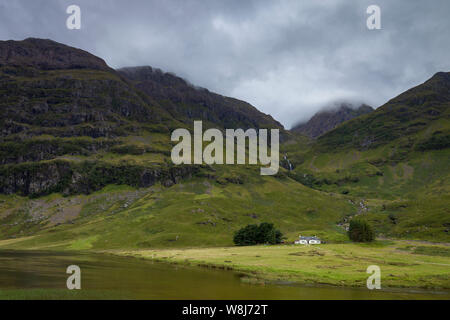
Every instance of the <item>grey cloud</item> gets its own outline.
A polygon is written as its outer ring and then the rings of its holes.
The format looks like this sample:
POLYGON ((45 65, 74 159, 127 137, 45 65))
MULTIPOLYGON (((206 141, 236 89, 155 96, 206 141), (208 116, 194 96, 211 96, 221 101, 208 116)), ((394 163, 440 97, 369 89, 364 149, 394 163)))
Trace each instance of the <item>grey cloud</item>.
POLYGON ((294 123, 308 118, 319 109, 336 100, 364 101, 376 107, 405 90, 424 81, 438 71, 450 71, 448 55, 450 47, 448 32, 450 25, 448 18, 450 3, 446 0, 427 1, 393 0, 332 0, 328 1, 306 0, 279 1, 261 0, 245 1, 231 0, 197 0, 173 1, 169 0, 137 1, 107 0, 102 1, 0 0, 0 39, 21 39, 32 36, 51 39, 84 49, 105 59, 114 68, 137 65, 149 65, 178 74, 193 83, 225 95, 229 95, 248 101, 264 112, 269 113, 288 127, 294 123), (82 8, 82 29, 77 31, 66 30, 66 6, 77 3, 82 8), (382 30, 369 31, 366 27, 366 7, 377 3, 381 8, 382 30))

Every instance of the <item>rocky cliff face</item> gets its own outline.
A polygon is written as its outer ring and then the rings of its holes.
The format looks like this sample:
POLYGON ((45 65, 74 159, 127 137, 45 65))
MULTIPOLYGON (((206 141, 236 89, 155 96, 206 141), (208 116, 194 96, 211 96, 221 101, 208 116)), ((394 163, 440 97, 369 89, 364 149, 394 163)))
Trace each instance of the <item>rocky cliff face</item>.
POLYGON ((7 194, 17 193, 26 196, 39 196, 49 194, 53 192, 59 192, 65 195, 83 193, 88 194, 100 189, 109 184, 124 184, 137 187, 149 187, 159 182, 164 186, 168 187, 179 182, 183 179, 188 178, 199 172, 200 166, 157 166, 149 167, 132 164, 113 164, 92 161, 79 163, 69 161, 55 160, 47 162, 24 163, 17 165, 0 166, 0 193, 7 194))
POLYGON ((0 193, 17 193, 37 196, 53 192, 72 193, 89 193, 109 184, 124 184, 143 187, 159 182, 166 187, 199 172, 199 168, 194 166, 170 166, 170 131, 176 128, 192 126, 194 120, 203 120, 206 125, 222 128, 283 128, 280 124, 271 117, 262 113, 246 102, 212 93, 205 89, 196 88, 179 77, 148 67, 127 68, 116 71, 108 67, 103 60, 87 52, 49 40, 30 38, 22 41, 0 41, 0 193))
POLYGON ((132 127, 137 128, 135 122, 150 124, 166 124, 172 122, 172 117, 150 97, 144 95, 106 65, 103 60, 79 49, 72 48, 49 40, 29 39, 22 41, 0 41, 0 140, 22 139, 46 134, 58 137, 87 136, 94 137, 113 137, 127 134, 132 127))
MULTIPOLYGON (((196 172, 196 167, 170 167, 163 163, 140 165, 125 161, 118 163, 100 160, 97 156, 108 153, 111 147, 120 145, 125 158, 129 149, 122 138, 147 132, 169 132, 169 128, 178 124, 153 98, 142 93, 127 80, 106 65, 103 60, 84 51, 47 40, 27 39, 23 41, 0 41, 0 193, 18 193, 24 195, 41 195, 53 192, 72 193, 89 193, 109 184, 126 184, 143 187, 159 182, 168 186, 196 172)), ((159 153, 168 151, 160 147, 159 153)))
POLYGON ((147 66, 142 67, 136 67, 119 69, 118 72, 126 78, 132 81, 134 85, 145 93, 153 98, 166 108, 175 119, 185 122, 192 123, 192 120, 202 120, 213 125, 225 128, 278 128, 283 129, 283 126, 269 115, 264 114, 248 103, 240 100, 220 95, 203 88, 196 87, 181 78, 169 73, 165 73, 160 70, 147 66))
POLYGON ((315 114, 308 122, 294 126, 291 131, 303 134, 312 138, 316 138, 335 128, 340 124, 344 122, 365 114, 371 113, 374 109, 367 105, 363 104, 358 107, 356 107, 348 103, 343 103, 336 107, 321 111, 315 114))

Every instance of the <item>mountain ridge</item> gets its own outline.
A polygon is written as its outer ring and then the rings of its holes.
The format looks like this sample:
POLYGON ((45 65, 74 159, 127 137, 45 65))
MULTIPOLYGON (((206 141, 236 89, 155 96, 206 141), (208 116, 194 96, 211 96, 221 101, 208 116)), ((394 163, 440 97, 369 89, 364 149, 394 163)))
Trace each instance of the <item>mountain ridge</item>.
POLYGON ((225 96, 212 92, 205 88, 196 87, 188 82, 184 79, 175 75, 150 66, 137 66, 117 69, 117 72, 126 78, 132 81, 136 87, 162 104, 163 104, 167 111, 178 120, 183 121, 187 118, 190 119, 201 119, 212 124, 220 124, 224 128, 278 128, 284 130, 283 125, 277 121, 271 116, 263 113, 247 102, 230 97, 225 96))
POLYGON ((70 69, 90 69, 108 71, 113 70, 108 67, 104 60, 84 50, 68 46, 49 39, 28 38, 21 41, 8 40, 6 41, 0 41, 0 66, 34 67, 40 69, 47 70, 70 69))
POLYGON ((302 134, 314 139, 315 139, 327 132, 332 130, 342 123, 357 117, 375 111, 372 107, 365 104, 362 104, 357 107, 350 103, 339 103, 341 104, 321 110, 314 114, 307 122, 295 125, 291 130, 293 132, 302 134))
POLYGON ((103 60, 87 52, 48 40, 31 38, 21 41, 0 41, 0 193, 19 193, 26 196, 42 196, 53 192, 74 193, 90 193, 112 183, 146 187, 159 183, 168 186, 199 172, 196 166, 183 166, 178 169, 170 163, 170 132, 178 128, 191 128, 194 120, 206 120, 205 127, 231 128, 266 127, 283 129, 281 124, 245 102, 212 93, 205 89, 200 91, 176 76, 146 68, 144 73, 153 77, 151 83, 157 90, 143 92, 129 70, 142 70, 137 68, 116 71, 108 67, 103 60))
MULTIPOLYGON (((431 78, 420 84, 394 97, 371 113, 362 117, 353 119, 323 135, 317 140, 320 146, 328 149, 335 148, 343 148, 354 147, 358 149, 373 148, 400 138, 413 137, 418 133, 432 127, 437 121, 450 121, 450 72, 436 72, 431 78)), ((449 136, 448 128, 445 128, 445 132, 439 132, 439 136, 449 136)), ((431 136, 429 132, 426 136, 431 136)), ((441 131, 436 129, 435 132, 441 131)))

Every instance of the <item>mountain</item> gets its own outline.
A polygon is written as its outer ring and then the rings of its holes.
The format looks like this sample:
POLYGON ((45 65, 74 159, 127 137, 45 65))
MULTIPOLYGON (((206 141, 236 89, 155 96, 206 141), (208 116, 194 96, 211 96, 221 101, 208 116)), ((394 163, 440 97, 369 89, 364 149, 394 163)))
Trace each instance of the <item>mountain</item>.
POLYGON ((215 246, 231 245, 233 233, 246 224, 272 222, 291 240, 301 235, 318 235, 326 241, 347 241, 345 226, 352 217, 360 215, 373 224, 378 236, 449 241, 450 170, 448 166, 449 106, 449 73, 439 73, 425 83, 405 92, 374 111, 340 123, 337 127, 315 139, 287 132, 279 150, 288 164, 274 176, 261 176, 257 165, 173 165, 169 156, 173 143, 170 139, 171 130, 182 127, 191 128, 193 120, 205 119, 205 125, 221 128, 269 127, 284 130, 278 122, 247 103, 199 88, 176 76, 150 67, 140 67, 112 70, 100 59, 86 52, 47 40, 27 39, 23 41, 1 41, 0 49, 0 239, 8 239, 0 245, 18 249, 55 249, 82 250, 86 249, 215 246))
MULTIPOLYGON (((275 223, 289 236, 298 236, 299 229, 319 235, 344 213, 354 209, 345 199, 336 199, 288 178, 282 168, 277 176, 260 176, 259 166, 241 166, 172 165, 170 133, 175 128, 192 126, 193 119, 206 120, 205 126, 215 126, 219 128, 256 127, 283 128, 278 122, 245 102, 195 87, 179 77, 149 67, 127 68, 116 71, 108 67, 101 59, 83 51, 48 40, 28 39, 19 42, 7 41, 0 42, 1 61, 0 74, 0 239, 8 239, 8 246, 27 248, 80 249, 166 246, 231 245, 233 232, 246 224, 266 221, 275 223)), ((331 231, 326 239, 344 237, 339 232, 331 231)))
MULTIPOLYGON (((435 241, 450 241, 450 213, 449 209, 450 197, 450 169, 449 165, 450 149, 450 72, 438 72, 425 82, 402 93, 374 111, 347 121, 312 142, 298 141, 285 145, 282 150, 289 158, 294 167, 289 173, 290 177, 309 187, 332 194, 343 194, 349 196, 359 207, 357 215, 362 215, 374 225, 379 235, 394 237, 427 239, 435 241)), ((345 226, 354 215, 349 215, 340 221, 339 226, 345 226)))
POLYGON ((3 126, 0 135, 1 140, 20 140, 46 134, 57 137, 89 136, 93 138, 122 136, 147 124, 169 125, 173 123, 172 117, 160 106, 149 97, 142 95, 131 85, 125 81, 101 59, 81 50, 69 47, 50 40, 28 39, 22 41, 0 41, 0 122, 3 126))
POLYGON ((28 38, 22 41, 0 41, 0 67, 16 67, 20 69, 31 68, 46 70, 79 69, 86 69, 108 71, 113 71, 106 64, 104 60, 80 49, 75 48, 47 39, 28 38))
POLYGON ((246 127, 266 127, 282 129, 282 125, 249 104, 239 100, 214 94, 205 89, 196 89, 181 78, 150 68, 125 68, 117 72, 107 66, 102 59, 84 51, 49 40, 31 38, 21 41, 0 41, 0 91, 1 97, 0 122, 2 126, 0 138, 8 140, 26 135, 27 137, 46 134, 59 137, 88 136, 93 138, 126 136, 135 133, 142 128, 157 131, 167 132, 184 124, 191 125, 193 119, 204 119, 212 125, 229 128, 246 127))
POLYGON ((438 72, 424 83, 408 90, 392 99, 372 113, 349 121, 319 138, 319 144, 323 147, 329 149, 353 147, 359 149, 375 148, 398 139, 408 139, 410 147, 425 148, 445 148, 449 146, 449 139, 450 101, 450 72, 438 72))
POLYGON ((181 78, 150 68, 127 68, 116 71, 107 66, 103 60, 87 52, 49 40, 29 38, 22 41, 0 41, 0 166, 0 193, 16 193, 39 196, 53 192, 74 193, 90 193, 111 183, 145 187, 160 182, 168 186, 199 169, 194 166, 177 167, 170 165, 169 159, 171 146, 170 131, 180 127, 192 127, 193 120, 206 119, 207 125, 222 128, 253 127, 284 128, 279 123, 247 103, 212 93, 205 89, 196 89, 181 78))
POLYGON ((295 126, 290 130, 293 132, 302 134, 312 138, 316 138, 335 128, 341 123, 362 115, 370 113, 375 109, 367 105, 363 104, 355 108, 352 104, 346 103, 342 103, 337 106, 324 110, 320 111, 313 116, 310 120, 305 123, 299 124, 295 126))
POLYGON ((218 125, 223 128, 283 128, 283 126, 269 115, 264 114, 248 103, 237 99, 224 96, 211 92, 208 89, 196 87, 185 80, 170 73, 165 73, 159 69, 156 69, 149 66, 131 67, 119 69, 118 72, 126 78, 132 81, 135 87, 154 99, 161 105, 175 118, 180 121, 191 123, 193 119, 200 119, 214 126, 218 125))

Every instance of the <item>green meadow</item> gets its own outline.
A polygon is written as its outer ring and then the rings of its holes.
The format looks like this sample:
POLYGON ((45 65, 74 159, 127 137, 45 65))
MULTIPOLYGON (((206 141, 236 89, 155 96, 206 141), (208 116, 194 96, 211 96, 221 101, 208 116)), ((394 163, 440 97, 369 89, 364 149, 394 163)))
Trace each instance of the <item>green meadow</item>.
POLYGON ((382 288, 395 287, 399 288, 403 287, 429 289, 450 289, 450 247, 446 245, 435 245, 414 241, 393 241, 379 241, 369 244, 356 244, 350 243, 313 245, 309 246, 299 245, 285 245, 242 247, 197 248, 146 250, 127 250, 109 251, 114 254, 136 257, 158 261, 181 264, 195 265, 203 267, 231 270, 241 273, 246 276, 242 280, 254 283, 277 282, 290 282, 304 284, 323 284, 339 286, 365 287, 368 276, 367 271, 368 265, 376 265, 380 267, 382 288))

